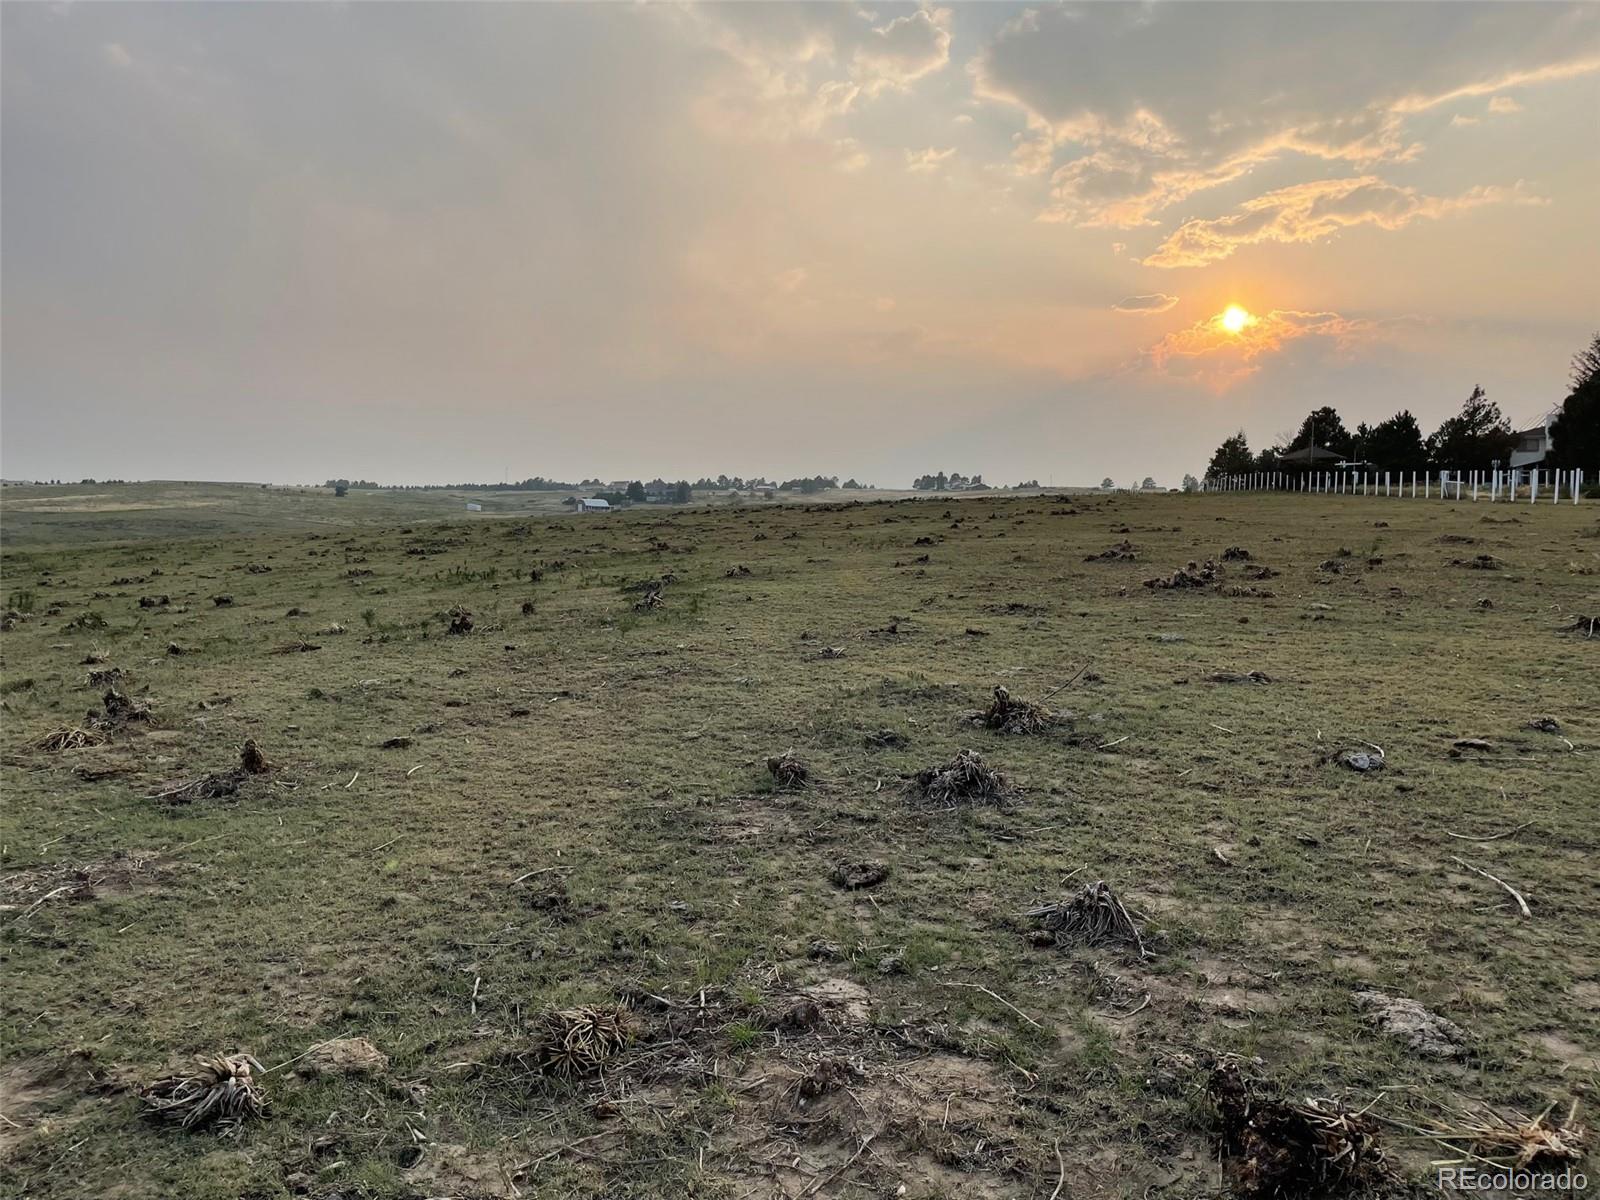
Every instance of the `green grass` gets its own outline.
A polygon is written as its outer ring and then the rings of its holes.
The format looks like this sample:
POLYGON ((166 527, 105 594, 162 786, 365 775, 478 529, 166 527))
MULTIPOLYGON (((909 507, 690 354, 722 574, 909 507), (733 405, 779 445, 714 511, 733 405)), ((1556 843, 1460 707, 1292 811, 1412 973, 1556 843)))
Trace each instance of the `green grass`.
POLYGON ((1075 1195, 1212 1187, 1216 1176, 1195 1091, 1208 1053, 1249 1052, 1294 1090, 1413 1107, 1475 1098, 1536 1111, 1594 1085, 1600 1042, 1600 900, 1593 881, 1600 802, 1595 693, 1600 644, 1556 631, 1576 613, 1600 613, 1592 508, 1261 496, 999 497, 860 505, 638 510, 601 519, 440 515, 436 497, 253 497, 255 518, 181 507, 19 516, 7 489, 5 589, 33 601, 0 640, 5 795, 0 942, 5 958, 3 1186, 19 1196, 282 1197, 306 1181, 313 1195, 737 1196, 781 1182, 792 1194, 839 1169, 825 1194, 1050 1195, 1059 1143, 1075 1195), (245 1049, 271 1067, 341 1033, 369 1037, 393 1062, 381 1080, 268 1077, 270 1118, 227 1142, 142 1121, 132 1089, 188 1055, 245 1049), (646 994, 707 1015, 680 1043, 651 1034, 657 1058, 603 1082, 546 1084, 493 1067, 538 1011, 646 994), (1155 958, 1033 948, 1023 911, 1102 877, 1144 915, 1155 958), (1423 1061, 1368 1029, 1350 997, 1362 985, 1416 997, 1467 1029, 1473 1052, 1464 1064, 1423 1061), (82 661, 92 650, 129 673, 157 720, 102 747, 50 755, 32 743, 100 704, 82 661), (1012 807, 929 813, 907 804, 902 775, 974 747, 1021 789, 1012 807), (1144 589, 1140 582, 1234 545, 1250 548, 1272 598, 1144 589), (1051 698, 1073 725, 1040 737, 1000 738, 963 723, 998 683, 1034 701, 1088 669, 1051 698), (230 799, 167 806, 146 797, 231 764, 250 736, 277 768, 230 799), (818 982, 864 995, 868 1018, 787 1033, 771 1019, 818 982), (800 1114, 787 1088, 819 1054, 852 1059, 862 1075, 800 1114), (844 893, 828 880, 835 862, 872 858, 892 871, 871 893, 844 893), (774 791, 764 761, 789 748, 813 769, 811 788, 774 791), (1363 742, 1383 746, 1387 768, 1364 777, 1324 760, 1363 742), (671 571, 664 610, 636 611, 633 584, 671 571), (1529 897, 1532 921, 1452 854, 1510 882, 1529 897), (1133 564, 1083 561, 1126 536, 1139 550, 1133 564), (1267 685, 1207 684, 1210 671, 1267 672, 1267 685), (868 749, 863 734, 887 727, 907 736, 904 748, 868 749), (1500 572, 1445 565, 1481 552, 1506 560, 1500 572), (455 607, 472 612, 471 635, 446 634, 455 607), (1342 547, 1361 548, 1338 574, 1318 569, 1342 547), (1492 741, 1492 753, 1451 753, 1467 735, 1492 741), (1562 720, 1559 736, 1524 727, 1546 712, 1562 720))

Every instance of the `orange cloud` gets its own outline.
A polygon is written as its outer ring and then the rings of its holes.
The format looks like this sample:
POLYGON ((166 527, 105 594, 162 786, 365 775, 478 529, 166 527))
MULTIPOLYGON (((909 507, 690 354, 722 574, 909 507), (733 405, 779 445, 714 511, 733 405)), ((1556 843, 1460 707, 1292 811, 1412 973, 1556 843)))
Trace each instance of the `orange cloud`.
POLYGON ((1381 327, 1371 320, 1344 317, 1337 313, 1272 310, 1234 332, 1224 326, 1222 313, 1167 335, 1144 352, 1136 366, 1169 375, 1194 379, 1218 392, 1257 372, 1262 358, 1282 351, 1288 344, 1304 339, 1320 339, 1343 351, 1375 336, 1381 327))

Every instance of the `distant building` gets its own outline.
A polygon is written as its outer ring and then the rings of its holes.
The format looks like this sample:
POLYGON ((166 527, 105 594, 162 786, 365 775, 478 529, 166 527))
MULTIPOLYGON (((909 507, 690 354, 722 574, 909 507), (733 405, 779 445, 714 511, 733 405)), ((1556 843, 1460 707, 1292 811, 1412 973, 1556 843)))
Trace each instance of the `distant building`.
POLYGON ((476 512, 482 512, 482 503, 468 501, 465 506, 467 511, 476 512))
POLYGON ((1541 423, 1517 433, 1518 442, 1511 454, 1508 465, 1512 470, 1536 466, 1541 463, 1551 449, 1551 440, 1549 426, 1552 416, 1547 415, 1541 423))
POLYGON ((1346 465, 1343 461, 1343 456, 1336 452, 1320 446, 1310 445, 1278 456, 1278 461, 1281 466, 1293 469, 1304 469, 1346 465))
POLYGON ((774 485, 762 484, 752 486, 750 490, 755 495, 772 496, 776 494, 779 489, 774 485))
POLYGON ((584 514, 602 514, 612 511, 612 507, 606 499, 583 499, 579 505, 577 511, 584 514))

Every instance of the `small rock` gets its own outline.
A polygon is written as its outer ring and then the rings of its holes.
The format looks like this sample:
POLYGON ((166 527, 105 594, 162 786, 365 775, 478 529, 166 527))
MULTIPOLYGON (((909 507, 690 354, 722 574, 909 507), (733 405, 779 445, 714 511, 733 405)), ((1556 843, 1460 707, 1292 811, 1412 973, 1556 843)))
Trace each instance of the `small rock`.
POLYGON ((1404 1042, 1411 1051, 1430 1057, 1445 1059, 1460 1057, 1464 1051, 1465 1034, 1460 1027, 1425 1008, 1418 1002, 1408 998, 1390 996, 1374 989, 1355 992, 1355 998, 1370 1022, 1384 1035, 1404 1042))
POLYGON ((1537 716, 1529 720, 1527 728, 1537 731, 1551 733, 1557 733, 1561 728, 1560 722, 1552 716, 1537 716))
POLYGON ((296 1071, 305 1075, 373 1075, 387 1070, 390 1060, 365 1037, 335 1039, 316 1047, 297 1063, 296 1071))

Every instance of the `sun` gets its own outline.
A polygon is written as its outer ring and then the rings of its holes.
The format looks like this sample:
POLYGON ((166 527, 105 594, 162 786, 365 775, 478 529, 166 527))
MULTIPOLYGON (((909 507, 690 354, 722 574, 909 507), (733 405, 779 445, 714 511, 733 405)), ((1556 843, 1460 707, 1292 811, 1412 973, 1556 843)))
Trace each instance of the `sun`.
POLYGON ((1222 327, 1231 334, 1238 334, 1248 327, 1256 323, 1257 318, 1240 306, 1235 304, 1230 304, 1220 316, 1219 321, 1222 327))

